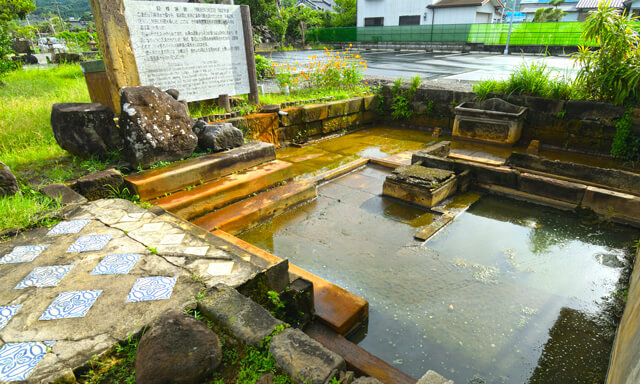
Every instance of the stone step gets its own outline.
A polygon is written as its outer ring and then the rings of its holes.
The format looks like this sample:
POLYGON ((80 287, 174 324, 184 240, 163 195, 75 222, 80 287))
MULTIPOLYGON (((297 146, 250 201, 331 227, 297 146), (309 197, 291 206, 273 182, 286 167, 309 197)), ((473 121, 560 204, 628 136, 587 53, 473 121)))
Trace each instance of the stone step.
POLYGON ((291 163, 275 160, 255 167, 249 168, 241 172, 225 176, 221 178, 198 186, 190 190, 185 190, 151 201, 151 204, 158 205, 184 219, 189 220, 242 199, 251 194, 268 188, 279 182, 290 180, 293 176, 291 163))
MULTIPOLYGON (((312 282, 314 287, 314 300, 316 317, 340 335, 347 335, 367 321, 369 314, 369 304, 365 299, 346 290, 295 265, 289 263, 289 272, 312 282)), ((279 263, 282 259, 251 244, 244 241, 221 230, 214 230, 212 234, 255 257, 274 263, 279 263)))
POLYGON ((316 183, 304 181, 297 181, 270 190, 257 195, 227 206, 216 211, 191 221, 195 224, 206 230, 211 231, 218 229, 234 234, 247 230, 257 225, 263 221, 277 216, 281 214, 291 207, 295 205, 314 198, 317 196, 316 183))
POLYGON ((359 375, 373 377, 385 384, 415 384, 417 380, 370 353, 354 343, 348 340, 320 322, 314 322, 305 328, 305 332, 311 337, 322 344, 326 348, 336 353, 344 358, 348 367, 359 375))
POLYGON ((228 175, 234 172, 258 165, 276 159, 274 145, 260 142, 253 142, 231 150, 177 162, 168 166, 128 176, 125 180, 132 192, 140 196, 141 200, 150 200, 162 195, 184 189, 190 186, 197 185, 228 175))

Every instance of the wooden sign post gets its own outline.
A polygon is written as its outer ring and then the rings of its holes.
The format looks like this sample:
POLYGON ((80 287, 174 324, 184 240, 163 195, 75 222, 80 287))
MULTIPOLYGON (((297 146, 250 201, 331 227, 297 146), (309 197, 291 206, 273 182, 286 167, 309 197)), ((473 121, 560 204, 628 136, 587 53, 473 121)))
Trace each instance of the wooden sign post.
POLYGON ((127 86, 151 85, 164 89, 177 89, 186 101, 195 101, 215 99, 224 94, 232 95, 249 94, 249 100, 255 104, 259 101, 249 6, 243 6, 191 3, 177 1, 107 0, 90 0, 94 14, 107 74, 111 85, 110 91, 115 105, 120 106, 119 99, 121 88, 127 86))

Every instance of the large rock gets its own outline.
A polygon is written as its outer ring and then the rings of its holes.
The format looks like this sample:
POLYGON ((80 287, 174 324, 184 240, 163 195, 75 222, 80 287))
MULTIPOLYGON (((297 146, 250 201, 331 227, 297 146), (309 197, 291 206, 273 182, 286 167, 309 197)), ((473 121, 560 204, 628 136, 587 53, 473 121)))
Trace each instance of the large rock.
POLYGON ((428 370, 423 377, 419 380, 418 380, 417 384, 454 384, 454 382, 445 378, 437 373, 437 372, 430 370, 428 370))
POLYGON ((121 146, 121 139, 114 120, 115 116, 110 108, 96 103, 92 104, 82 103, 62 103, 52 105, 51 123, 56 141, 61 147, 72 154, 82 158, 89 158, 93 156, 104 159, 109 151, 117 151, 121 146))
POLYGON ((194 127, 194 131, 198 137, 198 146, 203 149, 210 149, 214 152, 217 152, 226 150, 241 146, 244 144, 243 132, 229 123, 219 123, 207 125, 196 124, 194 127))
POLYGON ((81 204, 87 202, 87 199, 69 187, 63 184, 55 183, 42 188, 39 191, 43 194, 55 200, 59 200, 61 204, 65 205, 72 204, 81 204))
POLYGON ((5 163, 0 162, 0 197, 11 196, 15 194, 19 191, 19 187, 16 178, 11 171, 9 167, 4 164, 5 163))
POLYGON ((104 170, 78 179, 72 186, 73 189, 89 200, 92 201, 108 197, 118 191, 119 191, 124 183, 123 175, 118 171, 114 169, 104 170))
POLYGON ((126 87, 122 89, 121 101, 122 111, 119 122, 120 129, 124 145, 123 154, 126 160, 134 167, 148 167, 161 161, 176 161, 191 155, 197 144, 198 140, 192 129, 194 122, 183 105, 170 95, 156 87, 147 86, 139 87, 126 87))
POLYGON ((143 384, 200 384, 220 365, 222 354, 220 342, 216 334, 203 323, 179 310, 173 310, 168 312, 155 321, 142 338, 137 351, 135 377, 136 383, 143 384))
POLYGON ((290 375, 296 383, 322 384, 327 382, 338 375, 340 371, 345 369, 346 364, 342 357, 327 349, 318 342, 314 340, 298 329, 287 328, 272 338, 271 344, 269 350, 273 356, 278 366, 290 375))

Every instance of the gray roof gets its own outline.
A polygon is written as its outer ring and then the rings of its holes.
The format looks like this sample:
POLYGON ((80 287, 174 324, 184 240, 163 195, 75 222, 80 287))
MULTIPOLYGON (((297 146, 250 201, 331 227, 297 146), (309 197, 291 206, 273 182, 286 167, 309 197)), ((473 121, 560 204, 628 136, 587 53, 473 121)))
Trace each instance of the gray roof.
MULTIPOLYGON (((577 9, 596 9, 602 0, 579 0, 578 4, 576 6, 577 9)), ((617 8, 622 8, 623 6, 623 0, 611 0, 610 7, 617 8)))
POLYGON ((327 11, 332 11, 335 5, 335 4, 334 0, 298 0, 297 4, 295 5, 303 5, 311 8, 316 10, 327 11))

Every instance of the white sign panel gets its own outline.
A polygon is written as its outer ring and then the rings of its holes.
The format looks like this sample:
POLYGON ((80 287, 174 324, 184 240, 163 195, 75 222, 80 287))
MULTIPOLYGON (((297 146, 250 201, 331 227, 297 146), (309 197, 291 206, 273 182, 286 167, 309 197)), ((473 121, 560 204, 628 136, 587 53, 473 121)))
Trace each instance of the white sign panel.
POLYGON ((142 85, 154 85, 164 90, 173 88, 180 91, 180 97, 189 101, 195 101, 216 98, 221 94, 235 95, 249 93, 249 82, 240 6, 193 3, 161 2, 125 0, 125 15, 130 33, 132 47, 142 85))

